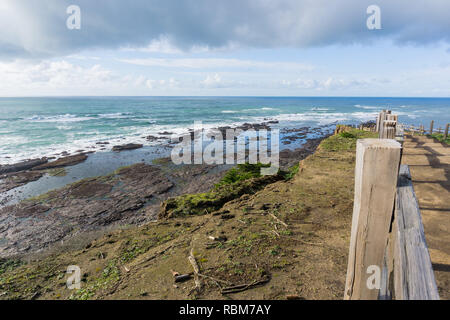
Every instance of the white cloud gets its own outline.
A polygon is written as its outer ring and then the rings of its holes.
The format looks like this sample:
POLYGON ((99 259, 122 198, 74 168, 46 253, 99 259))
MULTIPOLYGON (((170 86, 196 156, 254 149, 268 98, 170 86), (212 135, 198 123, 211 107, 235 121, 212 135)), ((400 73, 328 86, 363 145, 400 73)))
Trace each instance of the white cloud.
POLYGON ((222 82, 222 80, 219 74, 215 73, 217 74, 212 75, 214 76, 208 75, 205 80, 202 81, 202 83, 205 87, 210 88, 212 87, 217 88, 221 86, 222 82))
POLYGON ((134 51, 151 53, 174 54, 179 54, 183 53, 183 51, 179 49, 171 43, 168 37, 164 36, 161 36, 157 39, 153 39, 148 46, 140 47, 137 48, 133 47, 124 47, 123 50, 126 51, 134 51))
POLYGON ((176 68, 203 69, 228 69, 232 68, 245 69, 273 69, 294 71, 292 70, 301 71, 310 71, 314 70, 314 66, 306 64, 291 62, 277 62, 248 60, 232 59, 214 58, 186 58, 172 59, 150 58, 143 59, 118 59, 119 61, 130 64, 151 67, 176 68))
POLYGON ((8 63, 0 63, 0 95, 10 96, 13 95, 36 95, 55 94, 55 92, 67 93, 70 92, 75 95, 78 95, 80 91, 87 90, 91 91, 100 88, 105 88, 123 85, 131 80, 129 78, 120 76, 109 70, 104 68, 97 64, 90 67, 83 67, 72 64, 64 60, 58 61, 42 61, 35 64, 23 61, 16 61, 8 63))
POLYGON ((154 89, 160 89, 165 90, 178 88, 182 85, 181 82, 173 78, 168 78, 170 79, 159 79, 161 80, 147 79, 145 82, 146 87, 153 90, 154 89))
POLYGON ((342 78, 336 78, 331 76, 324 79, 307 79, 299 78, 295 80, 281 80, 281 86, 287 88, 310 89, 320 91, 324 90, 327 91, 331 91, 335 90, 362 87, 374 85, 380 81, 375 79, 367 80, 350 79, 342 78))

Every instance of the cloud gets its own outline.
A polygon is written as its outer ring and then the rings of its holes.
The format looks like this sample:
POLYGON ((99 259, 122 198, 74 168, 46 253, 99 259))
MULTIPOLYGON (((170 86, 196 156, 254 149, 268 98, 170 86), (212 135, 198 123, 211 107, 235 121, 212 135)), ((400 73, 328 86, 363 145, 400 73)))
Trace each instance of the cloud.
POLYGON ((151 79, 147 79, 145 83, 146 87, 150 89, 172 89, 177 88, 180 86, 180 82, 177 80, 173 78, 169 78, 168 80, 164 79, 156 80, 151 79))
POLYGON ((440 41, 450 42, 450 20, 448 16, 450 5, 449 0, 379 0, 375 2, 381 7, 382 30, 369 31, 366 26, 366 9, 374 0, 343 0, 339 1, 319 0, 235 0, 220 1, 200 0, 161 0, 157 1, 137 0, 130 2, 118 0, 42 0, 38 1, 20 0, 2 0, 0 4, 0 58, 9 59, 20 57, 27 58, 39 58, 75 54, 81 50, 96 49, 141 48, 150 52, 174 53, 200 48, 252 47, 261 48, 322 46, 336 44, 368 43, 378 38, 387 38, 399 43, 425 44, 440 41), (66 26, 66 7, 75 3, 81 7, 81 30, 68 30, 66 26))
POLYGON ((143 66, 153 67, 176 68, 201 69, 220 68, 224 69, 233 68, 244 69, 242 68, 251 69, 265 69, 270 68, 277 69, 304 71, 310 71, 314 69, 314 67, 310 65, 291 62, 274 62, 250 60, 233 59, 211 58, 182 58, 172 59, 150 58, 146 58, 144 59, 117 59, 121 62, 143 66))
POLYGON ((40 95, 64 93, 71 95, 78 95, 80 91, 87 90, 94 93, 96 89, 110 88, 111 89, 126 85, 136 80, 134 80, 126 76, 119 76, 112 71, 104 68, 99 65, 95 65, 91 67, 82 67, 74 65, 64 60, 56 61, 46 61, 38 63, 31 63, 23 61, 17 61, 6 63, 0 63, 0 94, 5 96, 29 94, 40 95))
POLYGON ((305 79, 299 78, 295 80, 281 80, 281 87, 289 88, 306 89, 314 90, 319 91, 329 91, 352 88, 374 86, 380 83, 385 83, 386 79, 379 80, 377 79, 361 80, 341 78, 329 77, 325 79, 305 79))

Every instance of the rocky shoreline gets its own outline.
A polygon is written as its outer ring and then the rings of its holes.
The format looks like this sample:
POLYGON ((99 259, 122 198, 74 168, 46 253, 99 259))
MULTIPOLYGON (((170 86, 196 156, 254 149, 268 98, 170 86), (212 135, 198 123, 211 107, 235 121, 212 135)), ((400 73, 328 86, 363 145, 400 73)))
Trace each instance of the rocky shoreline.
MULTIPOLYGON (((47 193, 0 209, 0 257, 8 257, 39 252, 57 243, 77 238, 88 232, 97 232, 107 228, 113 228, 129 225, 140 225, 157 219, 161 203, 168 198, 186 194, 207 192, 222 178, 229 166, 221 165, 187 165, 175 166, 168 157, 154 160, 151 164, 139 163, 119 169, 108 175, 83 179, 47 193)), ((32 181, 37 181, 51 169, 77 165, 89 158, 85 152, 80 154, 68 156, 49 162, 47 158, 30 161, 7 167, 3 166, 0 169, 11 171, 0 176, 0 193, 22 186, 32 181), (25 169, 17 172, 13 170, 25 169)), ((293 143, 306 137, 308 133, 316 133, 322 137, 307 139, 301 148, 285 149, 280 152, 280 167, 286 168, 294 165, 311 154, 326 135, 321 130, 304 127, 289 129, 281 140, 293 143)), ((115 146, 117 151, 142 148, 142 145, 115 146)), ((242 128, 266 128, 264 124, 256 125, 247 124, 242 128)))
MULTIPOLYGON (((59 153, 60 157, 51 156, 34 159, 30 159, 12 164, 0 165, 0 194, 25 185, 30 182, 36 181, 43 177, 48 170, 73 166, 83 162, 88 158, 88 155, 97 152, 94 150, 88 151, 78 150, 76 154, 71 155, 66 151, 59 153)), ((322 130, 328 126, 314 128, 307 127, 295 128, 285 128, 281 129, 281 138, 282 148, 293 150, 298 149, 298 143, 307 140, 308 135, 319 136, 328 133, 322 130)), ((221 132, 224 140, 226 138, 226 130, 230 129, 247 130, 270 130, 272 126, 280 123, 275 120, 270 120, 262 123, 245 123, 236 127, 227 126, 215 128, 221 132)), ((168 140, 172 132, 159 132, 160 136, 147 136, 146 139, 151 142, 157 141, 160 142, 162 147, 169 147, 173 146, 174 142, 168 140)), ((111 152, 118 152, 136 150, 144 147, 144 144, 134 143, 128 143, 121 145, 115 145, 111 147, 111 152)), ((104 151, 109 142, 97 142, 96 146, 100 147, 99 151, 104 151)), ((194 129, 188 129, 187 134, 193 138, 194 134, 194 129)), ((0 199, 0 207, 8 201, 0 199)))

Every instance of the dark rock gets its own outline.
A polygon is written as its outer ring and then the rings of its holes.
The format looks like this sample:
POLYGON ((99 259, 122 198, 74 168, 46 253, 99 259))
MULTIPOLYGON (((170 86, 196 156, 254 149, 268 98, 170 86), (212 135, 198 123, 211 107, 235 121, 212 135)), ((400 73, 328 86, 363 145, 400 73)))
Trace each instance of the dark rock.
POLYGON ((1 177, 0 178, 4 180, 0 181, 0 193, 8 191, 26 184, 30 182, 35 181, 39 179, 43 176, 43 172, 30 171, 26 171, 28 172, 22 172, 9 174, 1 177))
POLYGON ((23 171, 28 170, 48 162, 48 158, 39 158, 41 159, 37 159, 29 160, 10 165, 0 165, 0 174, 11 173, 23 171))
POLYGON ((135 144, 131 143, 129 144, 113 146, 112 151, 118 152, 126 150, 132 150, 141 148, 144 146, 141 144, 135 144))
POLYGON ((225 215, 221 215, 221 219, 227 220, 231 219, 235 217, 233 214, 223 214, 225 215))
POLYGON ((150 135, 146 137, 145 138, 149 141, 154 141, 162 139, 166 139, 164 138, 151 135, 150 135))
POLYGON ((80 163, 86 160, 88 155, 84 154, 79 154, 77 155, 70 156, 62 158, 61 158, 55 161, 46 163, 33 168, 33 170, 43 170, 57 168, 68 166, 72 166, 80 163))

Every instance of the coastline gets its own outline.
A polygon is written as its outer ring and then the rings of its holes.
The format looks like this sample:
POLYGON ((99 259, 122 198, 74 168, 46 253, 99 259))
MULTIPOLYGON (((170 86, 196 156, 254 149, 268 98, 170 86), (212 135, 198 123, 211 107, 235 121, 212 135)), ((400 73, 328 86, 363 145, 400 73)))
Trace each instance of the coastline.
MULTIPOLYGON (((45 159, 45 162, 36 162, 47 166, 55 162, 85 155, 86 157, 76 163, 70 163, 64 164, 59 167, 65 169, 55 173, 48 170, 36 170, 37 165, 30 168, 1 174, 5 167, 13 167, 18 165, 17 163, 8 165, 0 165, 0 208, 44 193, 62 187, 79 180, 108 174, 119 168, 137 163, 152 164, 155 160, 169 156, 174 143, 169 139, 171 132, 161 132, 161 136, 147 136, 146 139, 151 142, 158 141, 158 145, 139 145, 129 150, 111 151, 116 147, 128 145, 115 145, 107 141, 97 143, 97 149, 88 151, 82 150, 72 154, 66 151, 62 152, 59 157, 49 155, 38 159, 26 159, 25 163, 45 159), (109 150, 101 150, 108 146, 109 150)), ((314 139, 331 133, 334 129, 335 123, 316 127, 288 127, 280 128, 280 151, 294 151, 300 148, 310 139, 314 139)), ((209 129, 217 129, 223 133, 227 129, 239 129, 246 130, 271 129, 280 122, 273 120, 259 123, 244 123, 235 127, 230 126, 211 128, 209 129)), ((186 129, 184 134, 192 134, 192 129, 186 129)))
MULTIPOLYGON (((32 176, 30 181, 2 193, 0 201, 0 215, 3 227, 0 231, 0 235, 16 234, 6 242, 14 245, 5 245, 5 237, 0 236, 3 240, 0 256, 30 253, 41 250, 73 234, 73 230, 79 230, 75 234, 125 225, 139 225, 156 219, 160 203, 167 198, 185 194, 205 192, 212 188, 232 165, 173 165, 168 157, 171 151, 170 144, 159 147, 144 147, 118 152, 106 152, 90 153, 79 163, 59 168, 63 174, 52 174, 47 171, 25 171, 26 174, 38 172, 39 176, 32 176), (71 195, 75 198, 81 198, 80 203, 65 199, 71 195), (80 183, 85 190, 76 190, 80 183), (125 175, 129 178, 123 178, 123 170, 128 171, 125 175), (108 217, 98 218, 106 212, 108 217), (44 229, 47 235, 41 236, 44 229), (139 182, 144 176, 146 181, 139 182), (57 214, 52 214, 56 207, 57 214), (118 192, 117 187, 124 191, 118 192), (43 214, 45 218, 40 221, 43 214)), ((289 168, 313 152, 321 140, 328 135, 332 127, 327 126, 322 128, 310 128, 306 127, 286 129, 281 137, 280 168, 289 168)), ((267 128, 267 124, 245 124, 245 128, 267 128)), ((18 173, 9 173, 13 176, 18 173)))
MULTIPOLYGON (((153 197, 170 185, 171 181, 164 180, 168 171, 163 173, 153 166, 140 165, 125 168, 103 179, 87 179, 82 183, 60 190, 61 199, 51 193, 44 198, 35 199, 12 214, 19 218, 22 227, 28 222, 35 232, 26 236, 37 236, 30 243, 16 243, 26 250, 21 253, 36 251, 36 241, 49 244, 49 237, 57 227, 54 220, 47 226, 35 219, 40 216, 43 221, 56 216, 68 222, 72 218, 91 227, 120 218, 122 229, 111 229, 112 224, 95 237, 83 237, 80 229, 47 255, 31 256, 24 262, 13 262, 18 260, 3 260, 8 270, 3 279, 15 279, 0 284, 7 294, 2 298, 98 299, 131 297, 135 299, 185 299, 190 297, 190 283, 173 286, 172 269, 182 273, 187 272, 187 255, 195 248, 194 255, 206 276, 225 281, 230 284, 262 282, 257 288, 232 295, 235 299, 269 299, 282 298, 289 294, 302 299, 337 299, 342 294, 348 248, 348 229, 351 224, 351 213, 353 194, 354 150, 357 138, 370 136, 371 133, 353 129, 354 135, 334 135, 322 141, 316 151, 319 141, 308 151, 303 152, 298 170, 290 179, 270 183, 258 191, 247 193, 227 203, 218 212, 179 216, 133 224, 132 218, 142 218, 135 193, 126 190, 126 197, 115 203, 120 210, 107 214, 109 210, 103 196, 110 191, 119 196, 119 188, 138 187, 139 197, 144 190, 153 197), (60 286, 62 270, 67 263, 80 265, 85 275, 82 289, 71 292, 60 286), (93 191, 99 204, 97 215, 93 215, 92 207, 85 194, 93 191), (76 213, 85 213, 77 217, 62 207, 66 200, 79 205, 76 213), (150 179, 141 179, 149 173, 153 175, 158 183, 149 183, 150 179), (120 182, 119 187, 106 188, 114 181, 120 182), (56 211, 48 211, 48 205, 55 205, 56 211), (23 282, 32 275, 34 280, 23 282), (22 288, 32 288, 25 293, 22 288), (315 277, 318 272, 323 276, 319 278, 315 277), (123 223, 131 225, 123 229, 123 223), (41 227, 45 232, 37 232, 41 227)), ((189 193, 204 192, 205 181, 213 185, 211 177, 193 166, 191 175, 179 170, 177 177, 196 177, 188 179, 189 193)), ((220 299, 227 298, 211 283, 193 296, 199 298, 220 299)))

